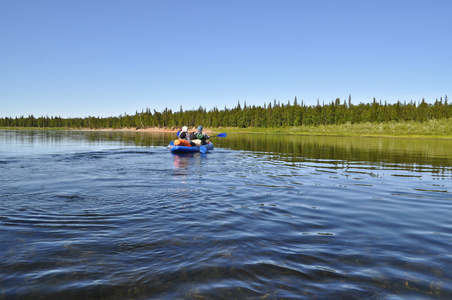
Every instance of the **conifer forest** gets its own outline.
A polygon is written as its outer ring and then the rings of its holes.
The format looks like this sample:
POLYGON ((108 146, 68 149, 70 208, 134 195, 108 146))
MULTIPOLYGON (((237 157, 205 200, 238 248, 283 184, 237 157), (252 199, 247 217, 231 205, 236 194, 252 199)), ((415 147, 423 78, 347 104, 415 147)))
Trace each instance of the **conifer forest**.
POLYGON ((296 97, 292 102, 282 103, 275 100, 261 106, 247 106, 246 102, 242 105, 238 102, 237 107, 219 109, 215 107, 208 111, 201 106, 197 109, 183 110, 182 105, 177 112, 170 109, 158 111, 147 108, 132 115, 126 114, 108 117, 98 117, 90 116, 83 118, 78 117, 64 118, 57 116, 34 116, 6 117, 0 118, 0 127, 66 128, 114 129, 127 128, 177 128, 183 126, 193 127, 200 125, 213 128, 226 127, 237 127, 241 128, 250 127, 270 128, 304 126, 332 125, 366 123, 380 123, 393 121, 398 122, 408 121, 423 122, 436 119, 446 119, 452 117, 452 106, 448 101, 446 96, 432 103, 428 103, 424 100, 417 102, 398 102, 391 104, 374 99, 371 103, 352 104, 351 95, 348 100, 342 101, 338 98, 330 103, 320 103, 318 100, 316 105, 305 105, 302 100, 300 104, 296 97))

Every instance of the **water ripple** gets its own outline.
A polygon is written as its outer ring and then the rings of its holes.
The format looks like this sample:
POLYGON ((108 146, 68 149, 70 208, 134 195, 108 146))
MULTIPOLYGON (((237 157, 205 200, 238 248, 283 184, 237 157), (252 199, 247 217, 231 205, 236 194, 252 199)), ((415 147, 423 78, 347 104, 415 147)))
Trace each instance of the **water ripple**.
MULTIPOLYGON (((360 299, 427 298, 452 299, 452 257, 449 249, 452 242, 450 172, 443 159, 442 174, 437 166, 411 163, 405 159, 399 164, 392 156, 376 161, 322 154, 318 157, 302 156, 292 157, 288 151, 238 151, 220 147, 207 154, 171 155, 162 144, 148 148, 132 147, 117 142, 80 148, 77 140, 66 144, 68 148, 11 153, 1 160, 0 187, 0 294, 6 299, 85 299, 176 298, 251 299, 319 298, 360 299)), ((354 150, 353 154, 368 158, 367 154, 354 150)))

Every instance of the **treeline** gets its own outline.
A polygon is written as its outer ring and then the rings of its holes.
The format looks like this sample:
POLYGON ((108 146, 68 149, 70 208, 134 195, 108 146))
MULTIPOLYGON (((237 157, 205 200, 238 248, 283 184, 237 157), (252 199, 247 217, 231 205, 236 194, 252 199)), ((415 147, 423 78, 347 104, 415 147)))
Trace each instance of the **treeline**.
POLYGON ((398 102, 394 104, 383 103, 374 98, 372 103, 361 103, 357 105, 352 104, 351 97, 343 102, 338 98, 332 102, 307 106, 303 102, 299 103, 296 97, 293 101, 285 104, 275 100, 263 106, 247 106, 245 101, 243 108, 239 101, 237 106, 231 109, 225 108, 220 110, 216 107, 208 111, 201 106, 196 110, 183 110, 181 105, 179 112, 165 109, 162 113, 148 108, 141 112, 137 112, 133 115, 124 114, 117 117, 102 117, 68 118, 41 116, 36 118, 32 115, 12 118, 10 117, 0 118, 0 127, 83 128, 99 129, 104 128, 147 128, 151 127, 168 128, 180 127, 185 125, 191 127, 200 125, 217 128, 222 127, 287 127, 309 125, 332 125, 336 124, 373 122, 378 123, 392 121, 413 121, 424 122, 434 119, 452 118, 452 105, 448 102, 447 97, 438 99, 433 103, 428 103, 423 99, 419 102, 398 102))

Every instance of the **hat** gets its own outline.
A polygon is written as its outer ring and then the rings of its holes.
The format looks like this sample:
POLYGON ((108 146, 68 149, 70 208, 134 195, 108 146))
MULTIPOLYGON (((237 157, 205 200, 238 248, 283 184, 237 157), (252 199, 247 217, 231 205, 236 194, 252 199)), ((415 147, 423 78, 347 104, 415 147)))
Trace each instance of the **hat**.
POLYGON ((182 128, 182 132, 187 132, 188 131, 188 127, 187 126, 183 126, 182 128))
POLYGON ((203 129, 204 128, 200 125, 199 127, 198 125, 198 131, 202 131, 203 129))

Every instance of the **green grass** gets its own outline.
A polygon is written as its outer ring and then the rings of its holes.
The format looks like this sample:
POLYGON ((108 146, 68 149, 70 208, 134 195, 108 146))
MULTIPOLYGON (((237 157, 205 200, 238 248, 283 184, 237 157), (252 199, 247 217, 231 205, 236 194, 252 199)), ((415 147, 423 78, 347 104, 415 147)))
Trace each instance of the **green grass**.
POLYGON ((235 128, 231 127, 225 128, 218 128, 212 129, 217 132, 238 133, 273 134, 317 135, 334 136, 356 136, 379 137, 397 137, 420 138, 452 139, 452 119, 441 119, 439 120, 431 120, 423 123, 410 121, 408 122, 366 123, 353 124, 349 123, 339 125, 311 126, 286 127, 272 128, 257 128, 253 127, 247 128, 235 128))

